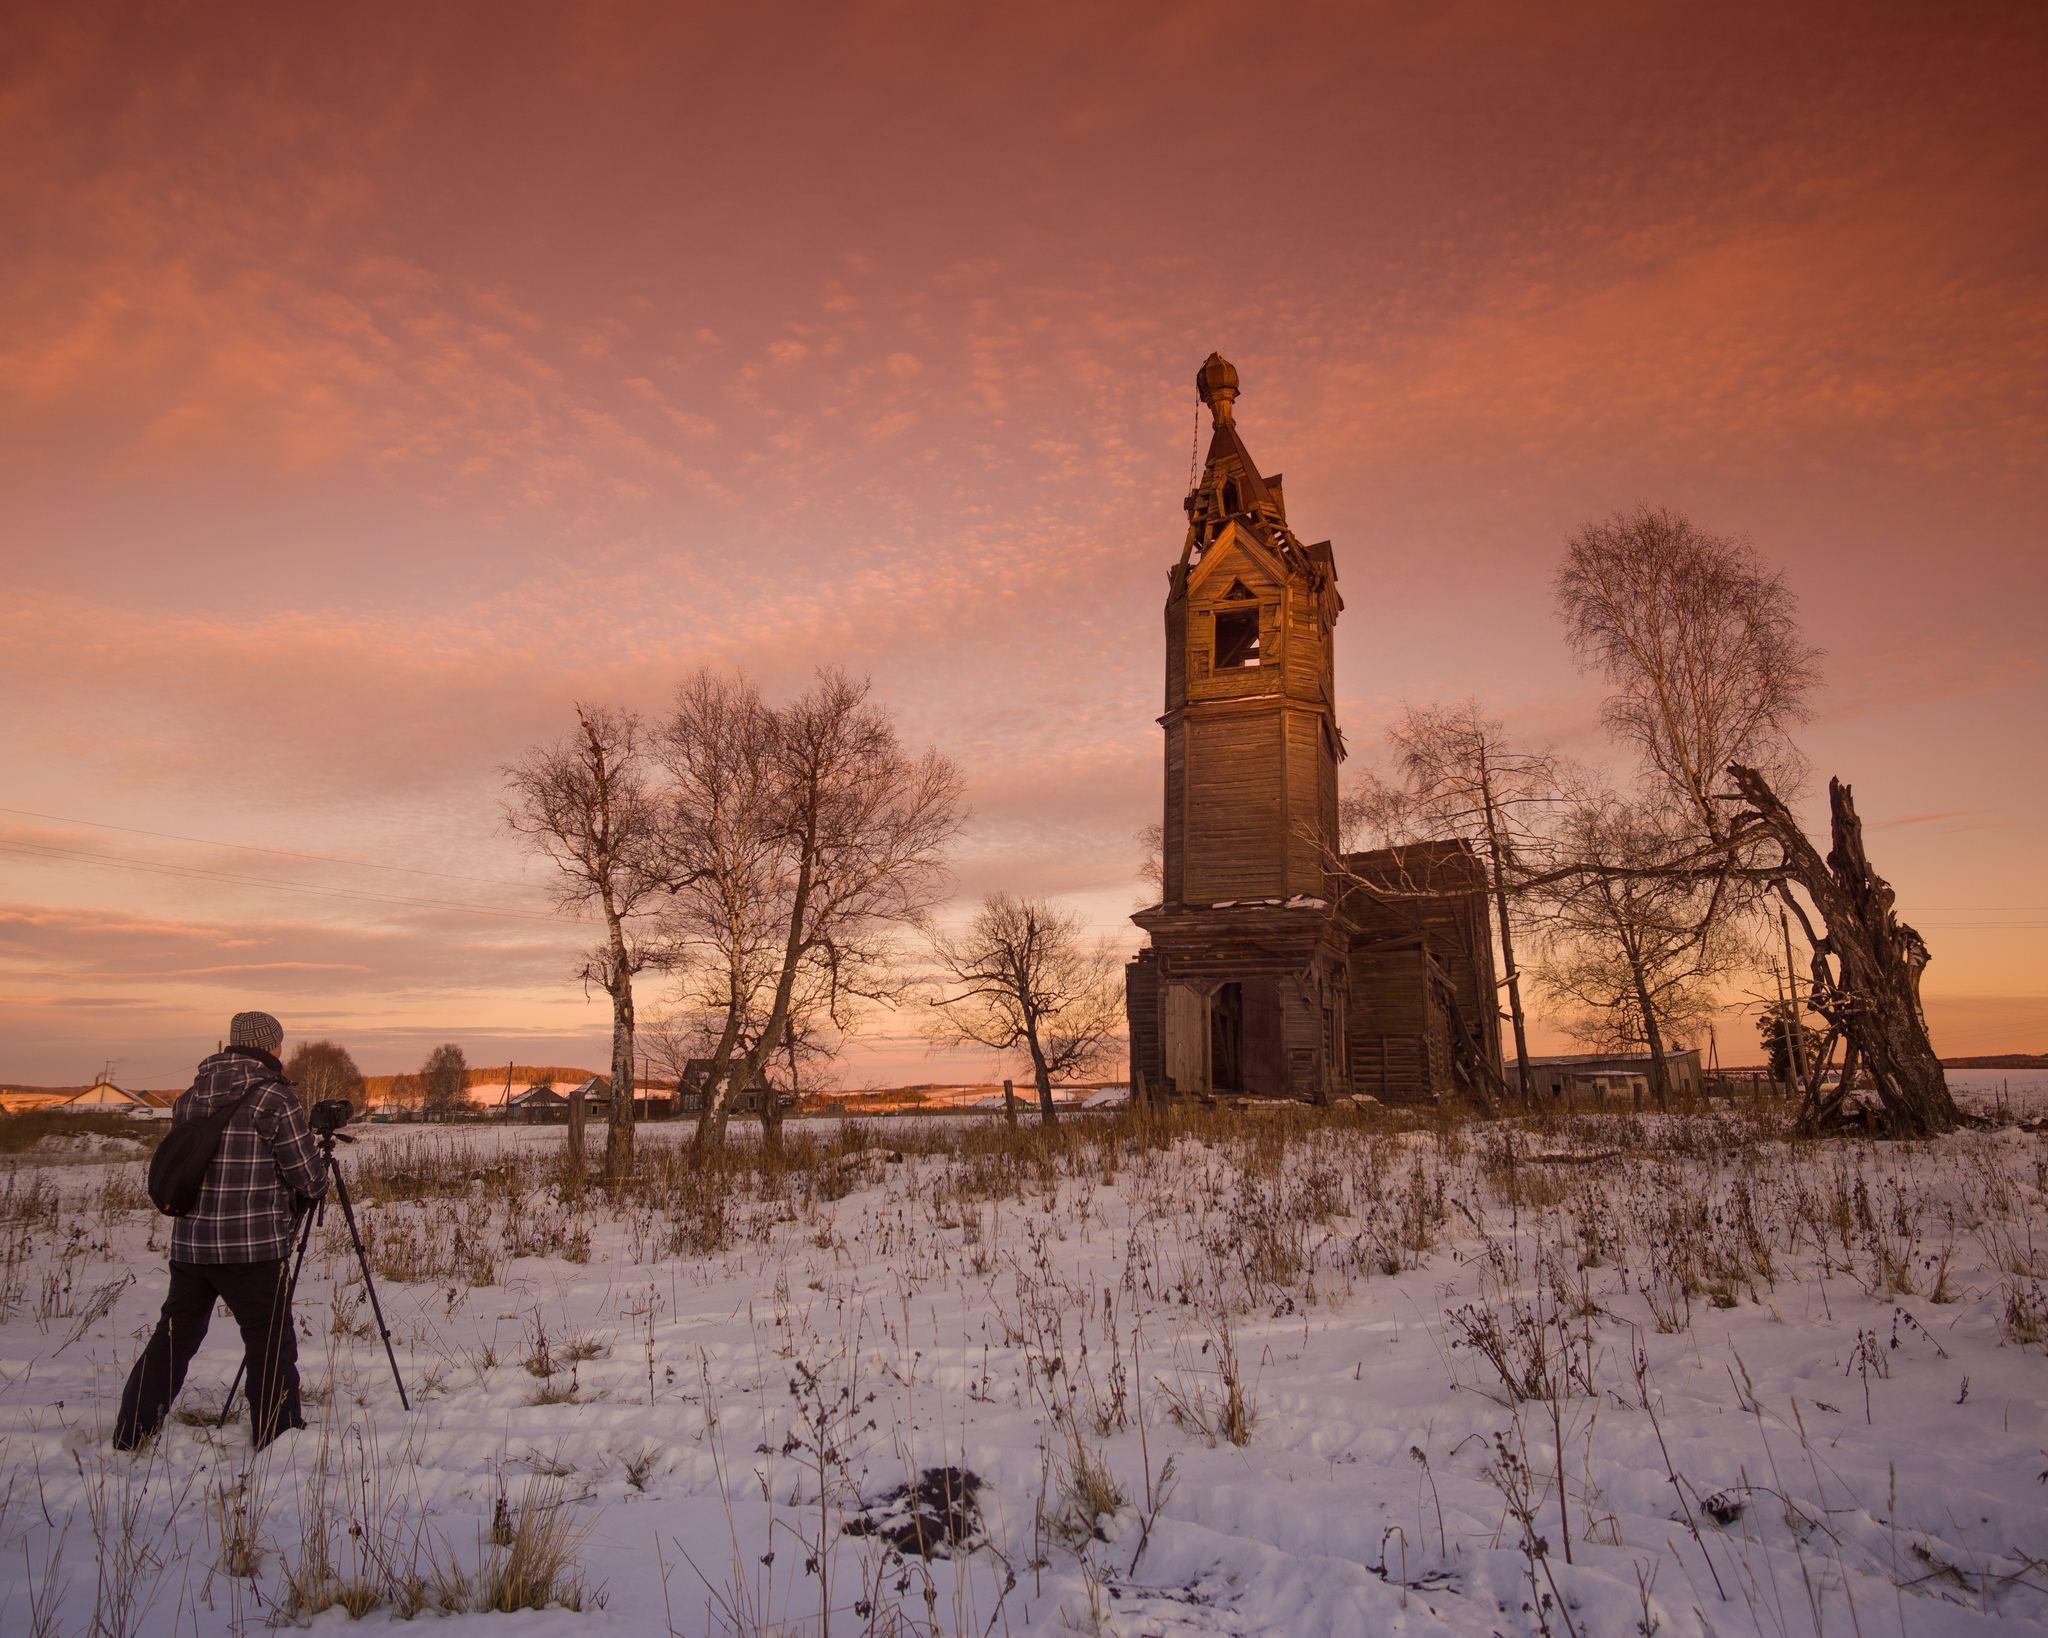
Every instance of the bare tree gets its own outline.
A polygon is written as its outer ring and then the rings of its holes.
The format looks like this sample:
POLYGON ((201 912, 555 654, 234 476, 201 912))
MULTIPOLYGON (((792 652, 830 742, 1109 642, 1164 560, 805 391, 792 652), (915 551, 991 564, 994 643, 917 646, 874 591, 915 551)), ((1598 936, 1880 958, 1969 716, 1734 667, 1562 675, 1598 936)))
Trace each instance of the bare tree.
POLYGON ((1540 986, 1565 1012, 1567 1032, 1600 1051, 1643 1051, 1650 1057, 1652 1090, 1659 1108, 1669 1107, 1670 1076, 1665 1055, 1675 1030, 1697 1031, 1713 1013, 1715 984, 1752 959, 1728 918, 1710 916, 1703 901, 1719 889, 1719 867, 1702 871, 1691 862, 1697 855, 1691 830, 1666 802, 1630 802, 1608 794, 1582 796, 1560 831, 1564 865, 1547 876, 1549 915, 1541 931, 1546 957, 1536 973, 1540 986))
POLYGON ((1124 1014, 1120 962, 1109 945, 1084 945, 1082 918, 1037 899, 1017 899, 999 891, 985 898, 966 930, 958 936, 935 935, 931 941, 944 976, 932 1004, 939 1009, 929 1035, 941 1045, 979 1044, 1000 1052, 1022 1051, 1031 1063, 1044 1122, 1056 1120, 1051 1086, 1112 1056, 1124 1014))
POLYGON ((1819 680, 1820 651, 1805 644, 1796 619, 1797 601, 1781 573, 1769 571, 1748 543, 1707 534, 1679 513, 1643 505, 1573 534, 1554 584, 1558 609, 1580 667, 1601 674, 1614 688, 1601 710, 1610 735, 1639 752, 1649 772, 1705 835, 1718 842, 1728 836, 1729 822, 1713 794, 1730 762, 1765 769, 1778 786, 1789 786, 1804 769, 1787 733, 1810 715, 1809 696, 1819 680))
POLYGON ((300 1043, 285 1066, 285 1076, 296 1085, 304 1107, 309 1111, 313 1103, 330 1099, 345 1099, 360 1109, 365 1100, 365 1079, 346 1048, 327 1039, 300 1043))
POLYGON ((789 837, 776 749, 783 724, 748 679, 703 668, 679 685, 671 712, 656 736, 656 752, 666 772, 664 874, 671 902, 661 912, 662 931, 686 976, 679 987, 698 1015, 717 1020, 716 1033, 689 1056, 710 1059, 697 1134, 701 1143, 725 1108, 711 1094, 728 1080, 735 1056, 746 1057, 746 1021, 764 1022, 764 995, 777 977, 789 837))
POLYGON ((1386 732, 1406 784, 1394 787, 1375 777, 1353 785, 1353 825, 1369 827, 1392 844, 1410 840, 1463 838, 1473 844, 1493 898, 1522 1093, 1533 1086, 1510 903, 1519 903, 1531 854, 1545 846, 1545 830, 1562 802, 1559 761, 1548 751, 1516 749, 1502 720, 1485 713, 1474 698, 1451 705, 1406 706, 1401 720, 1386 732))
MULTIPOLYGON (((1813 951, 1810 1004, 1850 1046, 1835 1096, 1823 1102, 1814 1076, 1801 1124, 1813 1131, 1834 1116, 1854 1083, 1859 1056, 1867 1067, 1896 1132, 1922 1137, 1954 1129, 1962 1120, 1928 1034, 1919 994, 1921 975, 1932 956, 1918 931, 1896 917, 1894 891, 1869 862, 1850 786, 1830 780, 1831 851, 1824 860, 1761 770, 1735 764, 1727 770, 1750 809, 1732 816, 1731 825, 1760 825, 1782 849, 1782 859, 1772 873, 1784 901, 1801 922, 1813 951), (1819 931, 1786 884, 1789 880, 1805 890, 1822 920, 1819 931)), ((1817 1055, 1823 1064, 1834 1044, 1831 1038, 1817 1055)))
MULTIPOLYGON (((729 896, 745 904, 723 956, 731 978, 727 1066, 714 1072, 697 1138, 701 1146, 722 1144, 728 1108, 737 1091, 753 1085, 782 1048, 792 1016, 809 988, 836 1021, 857 1001, 885 999, 901 991, 893 964, 892 931, 920 919, 938 899, 945 875, 943 851, 963 822, 958 771, 934 749, 915 757, 904 750, 886 713, 868 701, 869 683, 825 670, 808 694, 775 712, 759 758, 763 784, 760 814, 745 823, 751 840, 723 862, 690 846, 677 847, 672 879, 720 904, 729 896), (747 1019, 760 1016, 758 1037, 741 1046, 747 1019), (719 872, 731 872, 740 887, 717 881, 719 872)), ((677 766, 677 746, 665 752, 677 766)))
POLYGON ((444 1115, 468 1105, 468 1067, 463 1049, 456 1043, 445 1043, 432 1049, 424 1061, 418 1077, 426 1106, 444 1115))
POLYGON ((555 893, 558 910, 600 915, 605 939, 585 956, 579 976, 605 990, 613 1002, 612 1085, 627 1092, 611 1098, 605 1162, 606 1178, 616 1179, 631 1173, 634 1144, 634 975, 659 959, 657 948, 642 940, 640 922, 663 889, 660 840, 662 811, 649 787, 649 766, 638 716, 615 707, 578 705, 579 731, 548 747, 537 747, 504 771, 514 799, 506 807, 507 824, 558 869, 555 893))

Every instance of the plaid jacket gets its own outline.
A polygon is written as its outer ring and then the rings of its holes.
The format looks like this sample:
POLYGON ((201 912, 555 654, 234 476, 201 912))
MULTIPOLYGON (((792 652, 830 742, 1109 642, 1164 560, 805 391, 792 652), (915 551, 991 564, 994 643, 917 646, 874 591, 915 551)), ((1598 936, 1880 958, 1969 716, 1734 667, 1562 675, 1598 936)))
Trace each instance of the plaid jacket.
POLYGON ((294 1228, 293 1191, 311 1201, 325 1195, 328 1169, 306 1123, 300 1101, 275 1057, 249 1048, 232 1047, 201 1062, 193 1086, 175 1101, 172 1126, 217 1110, 259 1087, 228 1122, 195 1209, 174 1221, 170 1257, 175 1261, 202 1264, 237 1264, 283 1258, 289 1250, 294 1228))

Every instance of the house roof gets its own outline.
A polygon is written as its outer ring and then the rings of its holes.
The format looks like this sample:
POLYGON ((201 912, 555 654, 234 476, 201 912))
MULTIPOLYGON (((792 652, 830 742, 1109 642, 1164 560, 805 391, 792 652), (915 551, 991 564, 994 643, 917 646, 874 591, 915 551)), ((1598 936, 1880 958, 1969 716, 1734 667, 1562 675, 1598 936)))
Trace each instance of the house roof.
POLYGON ((78 1108, 116 1108, 129 1110, 156 1107, 161 1107, 144 1094, 132 1093, 108 1081, 101 1080, 82 1092, 62 1101, 59 1107, 78 1108))

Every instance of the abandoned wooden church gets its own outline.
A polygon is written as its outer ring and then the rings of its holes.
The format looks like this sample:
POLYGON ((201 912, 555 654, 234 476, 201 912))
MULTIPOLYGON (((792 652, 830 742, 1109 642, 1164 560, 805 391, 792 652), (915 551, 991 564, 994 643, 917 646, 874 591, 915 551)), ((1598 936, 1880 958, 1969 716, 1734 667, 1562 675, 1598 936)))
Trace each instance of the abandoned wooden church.
POLYGON ((1503 1087, 1491 921, 1479 862, 1463 842, 1346 854, 1339 852, 1338 767, 1346 752, 1335 716, 1333 634, 1342 605, 1331 543, 1303 544, 1289 528, 1280 475, 1261 476, 1235 424, 1238 372, 1213 353, 1196 378, 1215 425, 1201 482, 1185 501, 1189 527, 1165 606, 1165 780, 1162 902, 1133 916, 1151 942, 1125 970, 1133 1083, 1158 1093, 1238 1093, 1322 1103, 1350 1095, 1413 1103, 1467 1090, 1487 1100, 1503 1087))

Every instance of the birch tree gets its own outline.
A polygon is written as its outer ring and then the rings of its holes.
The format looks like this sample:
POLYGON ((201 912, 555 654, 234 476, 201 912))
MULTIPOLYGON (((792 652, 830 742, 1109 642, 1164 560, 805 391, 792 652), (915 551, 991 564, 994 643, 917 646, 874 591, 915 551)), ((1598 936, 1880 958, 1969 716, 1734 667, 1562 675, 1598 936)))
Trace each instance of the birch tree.
POLYGON ((1650 782, 1663 788, 1704 836, 1721 843, 1730 833, 1727 805, 1715 799, 1728 765, 1738 762, 1761 770, 1781 791, 1795 785, 1805 770, 1788 732, 1811 715, 1810 697, 1819 680, 1820 651, 1805 644, 1797 622, 1797 600, 1782 574, 1768 569, 1749 543, 1701 531, 1681 514, 1645 505, 1578 530, 1570 539, 1554 584, 1557 607, 1580 669, 1599 673, 1612 687, 1600 710, 1610 736, 1639 753, 1650 782))
MULTIPOLYGON (((1580 669, 1600 675, 1612 688, 1600 710, 1609 735, 1640 757, 1640 796, 1632 822, 1618 830, 1603 820, 1581 827, 1581 839, 1624 844, 1624 870, 1637 867, 1640 844, 1654 831, 1665 859, 1684 852, 1679 831, 1686 830, 1714 857, 1704 874, 1697 859, 1672 875, 1669 904, 1645 890, 1640 908, 1657 924, 1680 905, 1698 918, 1691 958, 1712 969, 1741 941, 1722 937, 1723 922, 1749 920, 1773 879, 1759 870, 1761 834, 1751 826, 1747 843, 1738 838, 1723 780, 1732 763, 1760 769, 1776 789, 1794 790, 1807 771, 1789 732, 1809 717, 1822 655, 1801 636, 1795 596, 1782 573, 1770 569, 1747 542, 1705 532, 1680 513, 1644 505, 1582 528, 1570 537, 1554 586, 1557 608, 1580 669)), ((1563 900, 1581 911, 1597 908, 1619 878, 1609 873, 1604 890, 1588 879, 1563 900)), ((1616 912, 1635 914, 1626 892, 1612 901, 1616 912)))
POLYGON ((663 875, 670 901, 660 913, 665 937, 680 959, 686 1003, 700 1014, 704 1033, 693 1056, 710 1058, 697 1130, 697 1143, 705 1143, 711 1122, 722 1123, 731 1098, 714 1096, 749 1050, 748 1021, 758 1041, 784 942, 778 935, 786 906, 790 834, 777 746, 783 723, 747 678, 703 668, 678 686, 671 712, 658 730, 655 751, 666 773, 663 875))
POLYGON ((636 714, 616 707, 577 705, 578 731, 547 747, 537 747, 504 771, 512 796, 504 811, 508 825, 555 868, 554 895, 558 911, 598 917, 603 940, 584 955, 577 976, 607 992, 613 1009, 612 1084, 604 1175, 611 1182, 631 1174, 634 1151, 634 977, 659 961, 659 946, 647 938, 646 918, 664 892, 661 808, 650 786, 651 769, 642 723, 636 714))
MULTIPOLYGON (((914 756, 903 748, 887 713, 869 701, 870 684, 825 670, 804 697, 773 711, 760 756, 763 795, 759 820, 747 822, 766 844, 736 849, 728 863, 715 866, 678 848, 677 863, 693 870, 745 870, 745 937, 734 937, 733 949, 748 952, 734 982, 725 1068, 714 1073, 697 1139, 700 1148, 722 1145, 729 1106, 737 1090, 753 1085, 781 1049, 793 1014, 809 986, 836 1018, 858 1001, 885 999, 900 992, 891 939, 893 932, 920 920, 941 897, 946 873, 944 851, 964 821, 959 773, 935 748, 914 756), (759 1016, 759 1035, 742 1046, 746 1021, 759 1016)), ((707 876, 683 890, 725 892, 707 876)))
POLYGON ((345 1047, 328 1040, 300 1042, 285 1066, 285 1076, 298 1090, 304 1109, 309 1112, 314 1103, 329 1099, 347 1099, 359 1109, 365 1104, 365 1078, 345 1047))

